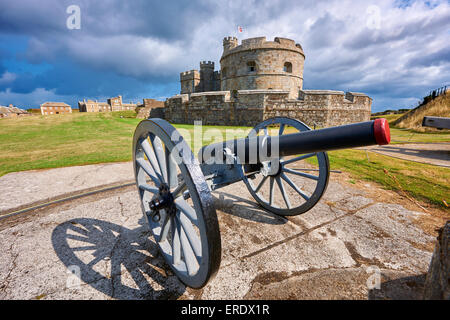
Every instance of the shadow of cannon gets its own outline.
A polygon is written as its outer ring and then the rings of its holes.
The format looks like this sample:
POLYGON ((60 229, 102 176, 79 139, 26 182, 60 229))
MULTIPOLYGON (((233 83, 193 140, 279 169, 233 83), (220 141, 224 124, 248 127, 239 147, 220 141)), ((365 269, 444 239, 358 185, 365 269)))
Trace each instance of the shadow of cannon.
POLYGON ((59 258, 69 270, 77 270, 82 281, 108 296, 119 299, 176 299, 184 293, 186 288, 174 275, 165 271, 170 269, 166 264, 156 245, 151 239, 151 233, 145 225, 144 217, 139 220, 140 226, 134 229, 129 229, 119 225, 105 221, 94 219, 80 218, 67 221, 57 226, 52 232, 52 244, 56 253, 59 258))

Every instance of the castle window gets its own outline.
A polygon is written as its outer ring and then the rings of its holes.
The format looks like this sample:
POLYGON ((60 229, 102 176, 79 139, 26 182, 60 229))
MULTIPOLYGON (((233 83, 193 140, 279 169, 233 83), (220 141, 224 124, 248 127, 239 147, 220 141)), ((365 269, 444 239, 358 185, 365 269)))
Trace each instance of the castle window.
POLYGON ((254 61, 251 61, 247 62, 248 73, 249 72, 255 72, 256 70, 256 63, 254 61))
POLYGON ((291 73, 292 73, 292 64, 289 62, 285 62, 284 67, 284 72, 291 73))
POLYGON ((223 68, 221 73, 222 77, 222 78, 226 78, 227 74, 227 68, 223 68))

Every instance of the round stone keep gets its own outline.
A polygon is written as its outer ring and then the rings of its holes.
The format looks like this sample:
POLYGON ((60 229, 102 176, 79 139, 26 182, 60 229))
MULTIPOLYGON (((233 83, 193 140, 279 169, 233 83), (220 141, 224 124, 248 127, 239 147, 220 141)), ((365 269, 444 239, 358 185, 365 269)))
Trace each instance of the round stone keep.
POLYGON ((221 67, 221 91, 244 90, 281 90, 289 92, 289 98, 297 99, 303 84, 303 74, 305 55, 300 44, 296 44, 294 40, 277 37, 272 41, 266 41, 266 37, 251 38, 242 40, 241 45, 238 45, 238 40, 233 37, 228 37, 223 40, 224 51, 220 61, 221 67))

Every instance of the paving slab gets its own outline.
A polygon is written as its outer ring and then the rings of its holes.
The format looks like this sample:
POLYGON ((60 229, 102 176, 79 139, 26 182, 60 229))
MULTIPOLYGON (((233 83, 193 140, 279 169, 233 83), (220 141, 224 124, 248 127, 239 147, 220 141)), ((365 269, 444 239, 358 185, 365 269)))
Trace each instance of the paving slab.
POLYGON ((429 244, 435 239, 423 231, 416 221, 428 214, 409 210, 400 205, 389 204, 373 200, 361 188, 348 186, 332 179, 326 193, 318 205, 305 214, 294 217, 280 217, 264 211, 254 201, 242 182, 213 192, 219 220, 222 242, 222 261, 218 274, 203 289, 195 290, 185 287, 171 271, 158 251, 141 211, 137 190, 132 186, 89 196, 44 208, 0 221, 0 241, 3 245, 0 255, 0 299, 271 299, 384 299, 419 298, 423 285, 423 277, 433 256, 429 244), (374 269, 380 282, 379 290, 368 285, 374 269))
POLYGON ((125 162, 123 163, 111 163, 68 167, 43 170, 36 170, 10 173, 0 177, 0 212, 26 206, 38 202, 42 202, 79 191, 103 186, 126 181, 134 180, 133 166, 132 162, 125 162))

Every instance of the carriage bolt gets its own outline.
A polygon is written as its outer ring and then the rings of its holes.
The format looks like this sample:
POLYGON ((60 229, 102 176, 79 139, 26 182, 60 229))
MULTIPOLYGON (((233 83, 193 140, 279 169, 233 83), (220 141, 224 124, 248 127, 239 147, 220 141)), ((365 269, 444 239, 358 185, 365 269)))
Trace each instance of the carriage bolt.
POLYGON ((157 222, 159 222, 161 217, 160 216, 159 212, 157 211, 151 211, 150 216, 150 217, 152 220, 152 221, 156 223, 157 222))
POLYGON ((187 190, 183 192, 183 196, 184 200, 188 200, 190 197, 190 195, 189 190, 187 190))

